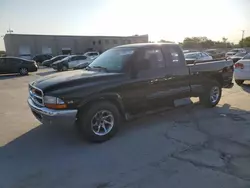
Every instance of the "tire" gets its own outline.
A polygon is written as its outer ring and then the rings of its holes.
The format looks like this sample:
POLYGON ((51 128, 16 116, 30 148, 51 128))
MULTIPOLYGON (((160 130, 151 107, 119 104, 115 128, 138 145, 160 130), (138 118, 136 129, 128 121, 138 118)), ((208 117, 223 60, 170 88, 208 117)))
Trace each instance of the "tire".
POLYGON ((218 82, 214 81, 215 82, 211 82, 208 86, 207 85, 204 92, 200 97, 200 101, 203 106, 210 108, 215 107, 219 102, 221 98, 222 93, 222 89, 220 84, 218 82))
POLYGON ((61 70, 63 71, 67 71, 69 69, 64 65, 61 70))
POLYGON ((120 121, 120 114, 116 106, 109 102, 105 101, 101 102, 100 102, 92 104, 88 109, 82 110, 79 114, 79 119, 77 127, 78 127, 78 131, 84 136, 84 138, 91 142, 103 142, 108 140, 114 136, 117 132, 119 127, 120 121), (106 125, 105 123, 104 121, 106 121, 106 125))
POLYGON ((236 84, 238 85, 242 85, 244 81, 245 80, 235 80, 236 84))
POLYGON ((23 75, 28 75, 28 69, 24 67, 20 68, 19 71, 20 75, 25 76, 23 75))

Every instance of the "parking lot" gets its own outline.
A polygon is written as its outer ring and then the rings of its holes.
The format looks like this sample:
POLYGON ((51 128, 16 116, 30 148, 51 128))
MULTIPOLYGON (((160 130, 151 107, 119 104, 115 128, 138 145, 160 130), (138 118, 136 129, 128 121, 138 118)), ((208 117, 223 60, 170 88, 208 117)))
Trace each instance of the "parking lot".
POLYGON ((189 187, 196 188, 200 187, 209 188, 237 188, 250 187, 250 82, 246 82, 243 87, 235 86, 231 89, 224 89, 222 98, 219 105, 212 109, 202 108, 194 98, 194 104, 135 120, 124 124, 121 130, 113 139, 101 144, 91 144, 82 140, 73 127, 61 126, 41 125, 33 116, 27 104, 28 91, 27 84, 34 79, 54 73, 51 69, 41 69, 37 72, 25 77, 9 75, 0 77, 0 188, 31 188, 68 187, 94 188, 123 187, 170 187, 178 188, 189 187))

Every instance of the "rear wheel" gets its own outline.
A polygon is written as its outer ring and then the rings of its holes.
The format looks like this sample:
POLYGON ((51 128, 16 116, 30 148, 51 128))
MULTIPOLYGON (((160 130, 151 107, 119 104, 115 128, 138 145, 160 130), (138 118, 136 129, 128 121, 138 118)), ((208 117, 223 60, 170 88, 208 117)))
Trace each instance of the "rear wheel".
POLYGON ((62 71, 67 71, 68 70, 67 66, 64 65, 62 68, 62 71))
POLYGON ((222 90, 222 89, 219 83, 215 81, 211 83, 205 88, 205 89, 204 93, 200 96, 200 101, 202 104, 203 105, 207 107, 212 107, 216 106, 219 102, 221 98, 222 90))
POLYGON ((28 71, 27 68, 23 67, 24 68, 20 68, 19 71, 20 75, 28 75, 28 71))
POLYGON ((242 85, 244 82, 244 80, 235 80, 236 84, 238 85, 242 85))
POLYGON ((101 102, 99 102, 92 105, 87 109, 81 111, 79 115, 78 128, 86 139, 92 142, 103 142, 108 140, 115 135, 115 134, 118 130, 120 121, 120 115, 118 110, 116 106, 109 102, 105 101, 101 102))

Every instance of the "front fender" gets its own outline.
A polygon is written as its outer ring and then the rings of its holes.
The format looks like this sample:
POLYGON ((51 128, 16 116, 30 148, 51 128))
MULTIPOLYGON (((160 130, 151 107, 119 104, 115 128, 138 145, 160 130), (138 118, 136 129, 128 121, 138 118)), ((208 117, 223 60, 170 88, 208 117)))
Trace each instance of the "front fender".
POLYGON ((100 94, 96 94, 88 97, 84 99, 79 103, 77 108, 79 109, 84 107, 92 103, 102 100, 106 100, 111 102, 114 103, 122 114, 125 114, 125 108, 123 104, 122 97, 117 93, 98 93, 100 94))

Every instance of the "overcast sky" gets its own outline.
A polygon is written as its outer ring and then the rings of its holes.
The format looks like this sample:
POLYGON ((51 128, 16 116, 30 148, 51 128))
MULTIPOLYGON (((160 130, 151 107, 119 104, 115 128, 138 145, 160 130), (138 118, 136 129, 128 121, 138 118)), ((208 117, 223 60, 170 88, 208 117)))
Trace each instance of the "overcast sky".
MULTIPOLYGON (((250 0, 146 0, 52 0, 0 0, 0 36, 4 35, 10 26, 14 33, 31 34, 80 35, 111 35, 122 36, 138 34, 149 34, 150 40, 156 41, 162 39, 176 41, 182 41, 184 37, 199 36, 206 36, 214 40, 219 40, 224 36, 228 38, 231 42, 238 42, 241 37, 241 30, 246 30, 245 36, 250 36, 250 0)), ((3 38, 0 38, 0 50, 4 48, 3 38)))

